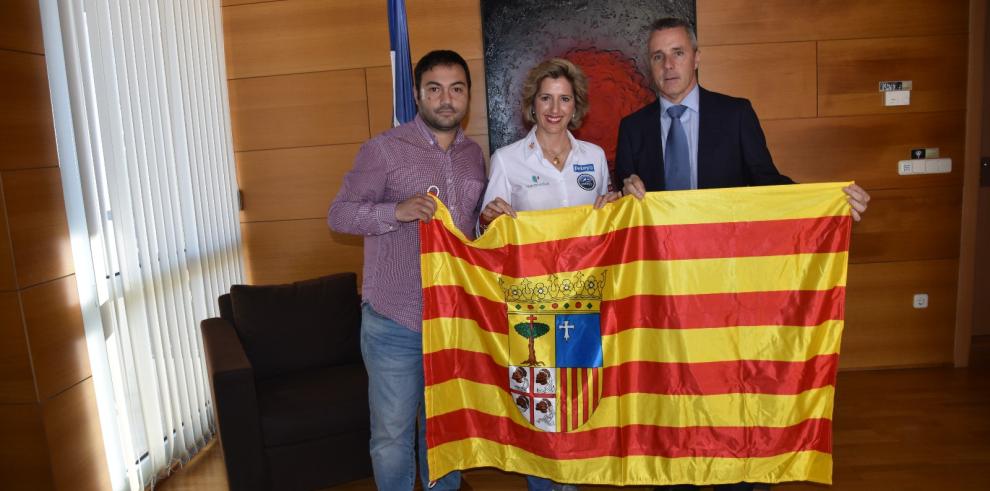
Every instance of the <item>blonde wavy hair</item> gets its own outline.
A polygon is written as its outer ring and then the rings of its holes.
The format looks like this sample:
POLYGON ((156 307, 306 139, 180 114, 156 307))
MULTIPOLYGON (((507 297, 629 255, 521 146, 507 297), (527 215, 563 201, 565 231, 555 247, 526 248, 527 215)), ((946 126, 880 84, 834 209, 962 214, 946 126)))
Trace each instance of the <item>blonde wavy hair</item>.
POLYGON ((587 79, 582 70, 568 60, 560 58, 553 58, 539 64, 530 70, 524 82, 522 92, 522 105, 524 120, 530 125, 535 124, 534 105, 536 95, 543 80, 549 77, 555 79, 563 77, 570 82, 574 96, 575 106, 575 111, 568 125, 569 129, 574 130, 580 127, 583 118, 589 109, 588 98, 588 86, 587 79))

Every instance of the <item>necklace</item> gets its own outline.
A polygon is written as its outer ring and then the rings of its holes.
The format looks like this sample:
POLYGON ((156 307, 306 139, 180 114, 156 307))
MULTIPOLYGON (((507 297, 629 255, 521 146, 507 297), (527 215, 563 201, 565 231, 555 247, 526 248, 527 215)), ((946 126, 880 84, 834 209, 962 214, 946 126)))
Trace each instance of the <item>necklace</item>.
POLYGON ((569 140, 562 149, 558 151, 553 151, 545 148, 541 146, 543 150, 544 155, 555 167, 560 168, 562 164, 562 158, 565 157, 570 150, 569 140))

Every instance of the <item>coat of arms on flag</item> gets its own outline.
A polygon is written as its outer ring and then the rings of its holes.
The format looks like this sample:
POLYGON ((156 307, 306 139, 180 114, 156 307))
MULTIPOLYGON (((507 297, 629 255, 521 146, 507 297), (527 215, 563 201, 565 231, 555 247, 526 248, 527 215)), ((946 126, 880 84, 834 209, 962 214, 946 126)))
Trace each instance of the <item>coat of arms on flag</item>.
POLYGON ((542 279, 524 279, 518 282, 500 280, 505 296, 509 333, 507 337, 509 354, 508 387, 516 406, 526 420, 540 430, 551 432, 565 432, 574 430, 587 422, 597 407, 602 393, 602 366, 603 360, 600 321, 600 306, 606 271, 598 274, 554 274, 542 279))

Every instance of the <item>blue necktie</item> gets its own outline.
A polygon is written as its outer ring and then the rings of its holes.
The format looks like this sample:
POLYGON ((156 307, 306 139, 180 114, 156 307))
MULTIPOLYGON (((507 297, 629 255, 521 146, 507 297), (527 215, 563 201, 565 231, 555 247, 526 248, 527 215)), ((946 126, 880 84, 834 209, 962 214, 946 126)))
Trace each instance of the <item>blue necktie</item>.
POLYGON ((664 158, 665 190, 680 190, 691 189, 691 177, 689 151, 689 147, 686 133, 679 118, 687 108, 682 105, 673 105, 667 109, 667 113, 670 117, 671 121, 665 145, 664 158))

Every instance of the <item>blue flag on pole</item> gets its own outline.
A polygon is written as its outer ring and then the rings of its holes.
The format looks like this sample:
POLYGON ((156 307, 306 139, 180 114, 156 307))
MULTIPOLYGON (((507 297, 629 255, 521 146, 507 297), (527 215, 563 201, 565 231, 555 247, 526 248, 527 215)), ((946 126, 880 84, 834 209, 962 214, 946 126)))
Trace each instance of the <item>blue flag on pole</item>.
POLYGON ((393 88, 393 126, 411 121, 416 115, 416 108, 413 96, 413 81, 405 5, 405 0, 388 0, 388 10, 393 88))

